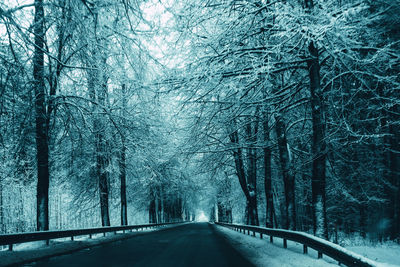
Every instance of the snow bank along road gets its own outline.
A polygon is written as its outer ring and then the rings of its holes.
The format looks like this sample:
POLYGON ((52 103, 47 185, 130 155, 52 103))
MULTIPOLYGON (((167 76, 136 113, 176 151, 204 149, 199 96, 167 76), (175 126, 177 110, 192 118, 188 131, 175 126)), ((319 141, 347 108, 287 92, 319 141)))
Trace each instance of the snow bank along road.
POLYGON ((24 266, 49 266, 53 267, 62 266, 105 266, 109 267, 116 266, 202 266, 254 266, 238 252, 222 237, 215 231, 214 226, 207 223, 190 223, 157 232, 152 232, 121 241, 118 241, 100 246, 61 256, 49 258, 45 260, 23 265, 24 266))

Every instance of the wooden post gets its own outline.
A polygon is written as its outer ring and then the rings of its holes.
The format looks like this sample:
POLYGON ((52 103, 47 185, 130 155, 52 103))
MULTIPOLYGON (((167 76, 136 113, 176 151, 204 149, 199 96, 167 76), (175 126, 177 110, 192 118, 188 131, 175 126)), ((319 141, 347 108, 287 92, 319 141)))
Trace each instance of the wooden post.
POLYGON ((303 245, 303 254, 307 254, 308 252, 308 247, 305 245, 303 245))
POLYGON ((270 236, 270 243, 273 243, 273 236, 270 236))
POLYGON ((286 248, 287 248, 287 240, 285 239, 283 239, 283 247, 286 248))
POLYGON ((318 250, 318 259, 321 259, 323 256, 322 252, 319 252, 318 250))
POLYGON ((9 251, 12 251, 13 249, 13 244, 9 244, 8 248, 9 246, 9 251))
POLYGON ((71 236, 71 241, 74 241, 74 236, 71 236))
POLYGON ((263 235, 264 234, 260 233, 260 239, 263 239, 263 235))

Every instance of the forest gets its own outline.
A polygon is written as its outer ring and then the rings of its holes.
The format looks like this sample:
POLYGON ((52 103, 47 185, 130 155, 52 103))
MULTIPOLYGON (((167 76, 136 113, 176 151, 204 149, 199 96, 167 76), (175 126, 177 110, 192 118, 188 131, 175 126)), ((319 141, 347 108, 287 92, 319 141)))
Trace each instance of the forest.
POLYGON ((303 231, 336 242, 344 238, 357 236, 373 241, 400 240, 400 0, 394 0, 119 0, 5 0, 0 3, 0 234, 115 225, 184 221, 206 218, 211 221, 227 222, 303 231))

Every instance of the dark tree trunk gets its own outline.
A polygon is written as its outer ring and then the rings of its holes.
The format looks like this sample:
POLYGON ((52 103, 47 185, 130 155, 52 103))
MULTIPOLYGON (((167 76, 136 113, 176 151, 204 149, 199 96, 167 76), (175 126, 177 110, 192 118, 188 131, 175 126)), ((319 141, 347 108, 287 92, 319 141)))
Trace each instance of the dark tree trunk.
POLYGON ((257 197, 256 192, 255 181, 256 177, 254 172, 256 171, 255 164, 256 157, 255 152, 248 153, 249 167, 248 175, 251 173, 252 176, 249 181, 249 177, 246 178, 243 159, 242 149, 240 146, 238 131, 236 128, 236 124, 234 120, 234 128, 233 132, 229 134, 230 139, 231 143, 236 146, 233 149, 233 154, 235 163, 236 173, 243 192, 246 198, 246 213, 245 215, 247 224, 255 225, 259 224, 258 218, 257 205, 257 197))
POLYGON ((271 154, 270 141, 268 123, 268 113, 264 110, 263 119, 263 124, 264 146, 263 150, 264 156, 264 185, 266 200, 266 227, 270 227, 270 228, 274 227, 273 221, 274 221, 274 210, 273 195, 272 188, 271 165, 271 154))
POLYGON ((121 225, 128 225, 127 214, 127 207, 126 186, 126 148, 124 143, 124 141, 121 149, 120 168, 120 188, 121 208, 121 225))
POLYGON ((149 223, 156 223, 156 209, 155 200, 153 196, 151 194, 151 197, 149 205, 149 223))
POLYGON ((160 222, 162 223, 166 222, 165 217, 165 207, 164 209, 165 204, 164 204, 165 202, 164 197, 163 188, 161 185, 160 190, 160 222))
POLYGON ((294 176, 291 170, 290 158, 288 150, 288 146, 287 141, 283 119, 279 113, 275 117, 276 122, 276 126, 275 126, 278 144, 279 157, 280 161, 281 169, 283 177, 285 198, 285 228, 287 229, 296 230, 296 220, 295 197, 295 191, 294 176))
MULTIPOLYGON (((120 187, 121 209, 121 225, 126 225, 128 224, 127 213, 127 208, 126 185, 126 150, 125 131, 122 131, 121 136, 121 152, 119 166, 120 164, 120 187)), ((122 124, 123 122, 122 128, 124 128, 126 124, 125 120, 126 110, 126 102, 127 104, 126 95, 126 87, 124 83, 122 86, 122 124)))
POLYGON ((109 208, 108 197, 109 192, 108 187, 108 177, 107 172, 105 169, 107 164, 107 160, 105 148, 105 143, 103 133, 100 132, 96 134, 96 174, 99 180, 99 186, 100 204, 101 216, 102 226, 110 226, 109 208))
POLYGON ((156 219, 157 223, 161 223, 162 221, 161 216, 162 218, 161 211, 161 198, 160 191, 157 187, 157 193, 158 191, 156 198, 155 209, 156 207, 156 219))
MULTIPOLYGON (((249 194, 249 198, 247 202, 248 207, 248 211, 249 221, 250 225, 259 225, 258 213, 257 204, 257 167, 256 162, 257 164, 257 155, 255 146, 257 141, 258 123, 258 119, 253 123, 249 117, 250 122, 246 125, 246 129, 247 145, 248 145, 247 152, 248 168, 247 177, 247 181, 249 194)), ((256 110, 255 117, 257 117, 258 113, 256 110)))
POLYGON ((48 167, 49 158, 47 117, 44 76, 44 38, 45 34, 44 25, 44 17, 43 0, 35 0, 35 13, 33 29, 35 37, 34 39, 35 47, 33 58, 33 73, 34 81, 33 81, 35 96, 35 108, 36 130, 37 163, 37 171, 38 175, 37 180, 37 231, 44 231, 49 229, 48 205, 49 175, 49 165, 48 167))
POLYGON ((359 228, 360 233, 363 238, 366 238, 366 227, 367 223, 366 220, 367 220, 366 216, 367 214, 366 205, 363 201, 362 203, 361 201, 359 209, 360 213, 359 228))
POLYGON ((217 205, 218 215, 218 222, 232 223, 232 211, 231 207, 224 205, 220 202, 219 201, 217 205))
MULTIPOLYGON (((312 129, 313 134, 311 147, 312 153, 312 203, 313 211, 314 233, 316 235, 328 239, 327 223, 326 218, 326 195, 325 191, 326 175, 326 154, 325 131, 322 96, 322 90, 320 84, 319 57, 318 50, 313 41, 312 40, 308 47, 310 58, 307 62, 309 72, 311 101, 312 121, 312 129)), ((307 2, 313 3, 309 0, 308 0, 307 2)))
POLYGON ((392 241, 400 237, 400 135, 400 127, 396 125, 396 121, 400 121, 399 115, 400 113, 400 109, 398 106, 394 106, 390 111, 388 115, 389 118, 387 123, 389 124, 388 129, 388 135, 386 138, 386 160, 385 165, 387 166, 386 177, 388 184, 386 187, 386 197, 388 201, 387 209, 388 217, 390 221, 389 236, 392 241))
POLYGON ((3 201, 3 182, 4 181, 0 180, 0 234, 1 234, 5 233, 5 227, 4 218, 3 201))
POLYGON ((214 222, 216 221, 215 210, 215 206, 214 204, 210 210, 210 214, 209 218, 210 222, 214 222))
POLYGON ((232 144, 236 145, 237 147, 233 149, 233 153, 235 164, 236 173, 238 177, 239 181, 239 183, 246 197, 246 199, 249 199, 249 194, 247 186, 243 161, 242 148, 240 147, 239 140, 238 131, 235 129, 229 136, 232 144))
MULTIPOLYGON (((100 107, 96 105, 97 114, 96 114, 94 131, 95 129, 96 151, 96 174, 98 178, 99 184, 100 205, 101 213, 102 226, 110 226, 109 208, 108 197, 109 199, 108 178, 108 172, 106 168, 108 163, 107 149, 107 143, 105 139, 106 126, 101 117, 100 107)), ((107 88, 106 81, 102 81, 101 85, 95 87, 99 88, 98 97, 98 103, 104 106, 107 92, 107 88)))
POLYGON ((310 176, 307 174, 303 173, 302 176, 302 181, 304 186, 303 191, 304 214, 303 217, 303 231, 307 231, 313 228, 313 213, 311 196, 310 191, 309 193, 311 187, 309 186, 311 185, 310 180, 310 176))
POLYGON ((93 127, 95 147, 95 155, 96 163, 94 172, 98 180, 100 207, 100 213, 102 226, 110 226, 109 206, 108 199, 109 195, 108 182, 108 176, 107 165, 108 161, 106 135, 106 125, 102 117, 102 107, 106 106, 107 86, 107 78, 105 74, 100 72, 104 69, 98 66, 105 66, 105 58, 101 51, 98 51, 99 47, 103 49, 103 45, 100 42, 101 39, 97 38, 97 30, 98 18, 97 9, 93 7, 93 38, 98 42, 91 44, 90 50, 92 55, 89 61, 91 64, 91 69, 88 70, 88 87, 89 95, 93 103, 92 109, 93 121, 93 127))

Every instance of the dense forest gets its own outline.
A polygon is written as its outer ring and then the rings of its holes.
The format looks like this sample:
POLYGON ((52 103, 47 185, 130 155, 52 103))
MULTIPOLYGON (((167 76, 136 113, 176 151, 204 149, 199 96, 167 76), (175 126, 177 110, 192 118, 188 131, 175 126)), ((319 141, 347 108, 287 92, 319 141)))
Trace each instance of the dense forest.
POLYGON ((336 242, 344 236, 358 236, 371 240, 400 240, 400 73, 400 0, 198 0, 172 1, 108 0, 10 1, 0 2, 0 233, 188 220, 206 216, 211 221, 231 222, 304 231, 336 242))

